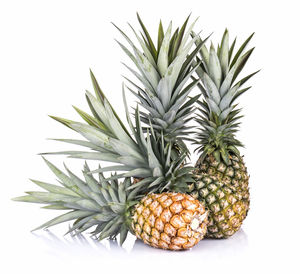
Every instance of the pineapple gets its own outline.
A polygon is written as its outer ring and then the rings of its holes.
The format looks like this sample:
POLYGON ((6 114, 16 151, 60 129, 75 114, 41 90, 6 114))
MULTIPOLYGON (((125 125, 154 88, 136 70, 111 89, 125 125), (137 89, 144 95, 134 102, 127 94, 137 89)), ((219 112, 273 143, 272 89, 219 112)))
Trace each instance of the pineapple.
POLYGON ((189 83, 188 82, 198 66, 192 67, 194 57, 207 39, 198 43, 196 48, 192 50, 192 46, 199 36, 195 35, 193 39, 189 41, 192 29, 197 20, 194 21, 186 32, 189 16, 185 21, 183 25, 172 33, 172 21, 165 32, 161 21, 158 28, 157 44, 156 48, 153 41, 139 15, 137 15, 142 31, 140 35, 131 27, 139 45, 135 45, 129 37, 120 29, 118 29, 128 43, 132 51, 121 43, 117 41, 120 46, 129 57, 137 68, 138 72, 126 65, 126 66, 140 82, 142 86, 137 85, 132 81, 126 78, 132 87, 126 87, 137 97, 139 105, 144 109, 141 112, 141 119, 145 128, 149 128, 151 125, 158 135, 163 134, 165 140, 172 144, 172 152, 173 158, 176 158, 181 151, 188 151, 184 141, 189 139, 192 127, 186 125, 192 118, 191 114, 194 110, 194 104, 200 96, 189 97, 190 92, 198 82, 198 78, 189 83))
POLYGON ((12 200, 17 201, 46 204, 45 209, 67 210, 68 212, 47 222, 35 229, 47 228, 60 223, 75 220, 67 233, 73 232, 80 233, 94 227, 92 235, 101 240, 106 238, 115 239, 120 233, 120 244, 123 244, 129 231, 144 241, 148 245, 159 248, 173 250, 189 249, 199 242, 206 234, 207 213, 203 204, 189 195, 169 192, 158 194, 150 194, 140 199, 138 188, 129 190, 131 184, 130 177, 121 182, 114 180, 107 180, 101 172, 97 181, 90 173, 89 166, 85 164, 83 173, 85 180, 80 179, 66 167, 68 175, 63 172, 46 160, 45 161, 49 167, 59 180, 62 186, 45 183, 40 181, 32 180, 36 185, 46 190, 45 192, 35 191, 27 192, 26 196, 18 197, 12 200))
MULTIPOLYGON (((251 54, 254 48, 249 50, 243 54, 244 49, 252 38, 253 34, 247 39, 237 51, 235 55, 233 55, 236 39, 229 48, 229 35, 226 29, 221 42, 216 51, 212 43, 209 50, 204 46, 200 49, 201 65, 195 70, 202 81, 198 85, 203 95, 203 101, 198 101, 200 112, 196 119, 201 128, 195 143, 199 145, 198 149, 201 154, 196 165, 195 176, 197 181, 196 184, 191 184, 190 189, 193 193, 198 192, 197 197, 205 202, 210 211, 208 230, 207 236, 214 238, 226 238, 230 236, 238 230, 246 216, 249 208, 249 191, 248 184, 249 176, 242 157, 238 149, 242 144, 235 136, 239 126, 240 112, 242 110, 237 108, 236 99, 242 94, 247 91, 250 87, 242 88, 242 85, 253 76, 257 71, 245 77, 238 81, 235 81, 251 54), (229 200, 229 196, 234 198, 229 200), (227 203, 223 203, 226 199, 227 203)), ((202 43, 201 39, 197 39, 197 43, 202 43)))
POLYGON ((136 236, 141 239, 146 243, 152 246, 166 249, 177 250, 190 248, 197 244, 204 236, 206 232, 207 220, 207 213, 203 204, 189 195, 180 193, 165 192, 160 194, 149 194, 142 199, 136 206, 133 215, 132 228, 135 232, 136 236))

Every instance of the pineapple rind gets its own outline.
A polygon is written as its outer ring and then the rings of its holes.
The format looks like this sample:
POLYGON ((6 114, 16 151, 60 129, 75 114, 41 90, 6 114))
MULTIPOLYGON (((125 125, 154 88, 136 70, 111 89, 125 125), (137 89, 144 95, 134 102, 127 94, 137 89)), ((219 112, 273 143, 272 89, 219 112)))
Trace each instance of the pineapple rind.
POLYGON ((196 199, 187 194, 166 192, 159 194, 149 194, 143 198, 135 207, 133 211, 132 224, 132 229, 138 238, 151 246, 158 248, 173 250, 189 249, 198 243, 203 238, 206 233, 206 226, 208 221, 207 212, 203 204, 196 199))
POLYGON ((238 195, 242 197, 243 201, 247 203, 249 208, 250 199, 249 194, 249 179, 250 177, 247 172, 247 169, 243 160, 243 157, 231 156, 230 163, 226 164, 223 162, 218 162, 212 155, 208 155, 201 163, 200 159, 196 164, 196 168, 195 173, 199 175, 206 174, 214 176, 221 180, 224 183, 234 188, 238 195), (225 169, 220 169, 219 166, 225 166, 225 169))
POLYGON ((232 157, 229 165, 225 165, 224 163, 219 163, 210 155, 205 158, 203 162, 198 161, 195 171, 195 178, 196 182, 190 186, 190 194, 194 197, 204 202, 209 211, 209 220, 206 237, 209 238, 227 238, 240 229, 243 221, 246 217, 248 212, 250 203, 248 183, 249 177, 245 166, 242 159, 235 156, 232 157))

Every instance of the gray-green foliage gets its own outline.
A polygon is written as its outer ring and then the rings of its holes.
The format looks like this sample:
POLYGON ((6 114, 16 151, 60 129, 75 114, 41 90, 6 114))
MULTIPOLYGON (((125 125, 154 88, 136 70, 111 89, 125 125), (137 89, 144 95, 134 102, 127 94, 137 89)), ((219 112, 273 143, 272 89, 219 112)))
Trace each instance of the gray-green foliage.
MULTIPOLYGON (((213 153, 217 160, 223 159, 228 164, 230 152, 238 156, 239 154, 237 147, 242 146, 241 142, 234 137, 239 127, 241 115, 239 115, 241 110, 235 102, 238 97, 251 87, 242 88, 243 84, 259 71, 257 71, 237 81, 236 80, 254 49, 252 48, 244 53, 246 47, 253 35, 253 34, 244 42, 234 55, 233 54, 236 42, 236 38, 229 47, 229 35, 226 29, 216 51, 212 43, 209 51, 205 45, 199 50, 200 58, 197 56, 197 63, 202 62, 197 67, 196 72, 201 81, 197 84, 203 95, 203 100, 198 100, 199 108, 199 112, 197 115, 196 120, 201 127, 197 136, 197 140, 195 143, 200 145, 197 149, 202 153, 200 158, 204 159, 206 155, 213 153)), ((201 44, 203 40, 196 38, 196 44, 201 44)), ((194 32, 193 37, 197 37, 194 32)))
POLYGON ((86 123, 78 122, 52 116, 56 120, 79 133, 87 140, 55 139, 64 142, 74 144, 89 148, 91 151, 68 151, 45 153, 43 154, 60 154, 67 155, 72 158, 91 160, 107 161, 116 164, 104 168, 98 169, 92 172, 118 171, 114 178, 131 177, 143 178, 140 182, 133 187, 138 187, 142 186, 141 190, 144 193, 168 190, 185 191, 187 187, 187 182, 192 181, 191 176, 189 173, 190 167, 179 170, 186 156, 185 152, 180 154, 174 159, 172 159, 172 145, 165 141, 163 132, 158 136, 151 125, 146 134, 143 132, 140 117, 138 106, 135 111, 135 126, 131 120, 123 89, 123 96, 125 107, 127 120, 131 135, 116 113, 100 88, 93 74, 91 73, 92 80, 96 95, 94 96, 88 92, 86 94, 87 101, 91 111, 91 115, 77 108, 76 110, 86 123))
POLYGON ((125 65, 141 83, 142 87, 127 78, 126 78, 131 85, 128 89, 137 97, 139 104, 143 107, 143 111, 140 112, 142 121, 146 128, 152 126, 158 135, 163 134, 166 141, 170 141, 186 151, 186 147, 183 141, 189 139, 188 135, 192 133, 192 128, 186 124, 192 119, 191 113, 194 111, 194 103, 200 96, 188 97, 194 86, 198 83, 197 79, 190 82, 191 76, 198 67, 192 68, 193 59, 205 41, 198 44, 195 49, 192 48, 194 43, 199 37, 196 35, 193 39, 189 39, 193 27, 196 22, 195 20, 186 31, 189 17, 186 20, 183 25, 172 33, 172 21, 165 32, 160 21, 157 37, 157 45, 156 47, 139 15, 138 20, 143 31, 139 34, 130 26, 138 42, 139 46, 134 44, 130 38, 123 31, 117 27, 120 32, 130 46, 131 50, 118 41, 120 46, 133 62, 137 69, 137 71, 125 65))
POLYGON ((65 166, 67 174, 60 170, 50 162, 44 159, 49 168, 55 175, 62 186, 42 182, 35 180, 30 180, 46 191, 30 191, 25 193, 28 195, 19 197, 12 199, 16 201, 44 204, 47 204, 43 208, 47 209, 64 210, 69 211, 41 225, 34 230, 50 227, 68 221, 75 221, 67 233, 74 231, 80 233, 88 229, 93 228, 92 234, 100 240, 107 238, 114 239, 119 233, 121 246, 125 240, 130 227, 131 218, 130 211, 132 206, 135 205, 140 198, 138 195, 138 188, 132 190, 128 190, 131 184, 130 177, 121 182, 115 179, 110 180, 106 180, 102 173, 99 173, 98 181, 90 172, 90 169, 86 162, 83 172, 84 180, 80 179, 65 166))

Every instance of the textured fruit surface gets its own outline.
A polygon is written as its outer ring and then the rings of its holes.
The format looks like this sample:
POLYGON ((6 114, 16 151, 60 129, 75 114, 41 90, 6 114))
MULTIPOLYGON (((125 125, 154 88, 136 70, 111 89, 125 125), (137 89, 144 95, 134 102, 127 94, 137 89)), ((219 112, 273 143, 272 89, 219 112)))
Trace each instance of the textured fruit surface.
POLYGON ((249 207, 249 200, 244 200, 241 193, 236 187, 225 181, 220 180, 216 176, 212 175, 200 174, 202 175, 195 175, 196 181, 191 188, 191 195, 204 203, 209 213, 209 222, 207 228, 207 233, 205 236, 209 238, 227 238, 235 233, 241 226, 243 221, 246 217, 249 207))
POLYGON ((202 182, 202 177, 199 178, 195 189, 198 190, 199 199, 205 200, 207 205, 210 209, 210 223, 207 236, 214 238, 225 238, 233 234, 239 228, 249 209, 249 192, 248 183, 249 177, 244 163, 239 151, 239 147, 243 147, 242 142, 236 136, 240 126, 241 112, 242 110, 236 100, 251 87, 244 87, 244 84, 255 75, 258 71, 252 73, 240 79, 239 75, 242 71, 254 49, 245 50, 254 33, 247 38, 240 47, 237 47, 236 38, 229 44, 229 33, 226 28, 220 42, 216 47, 211 43, 210 48, 202 47, 199 52, 202 63, 196 71, 200 80, 198 85, 203 98, 197 101, 199 105, 195 120, 199 125, 199 130, 194 142, 198 146, 196 150, 201 154, 196 165, 195 175, 215 176, 211 179, 217 183, 202 182), (225 202, 229 204, 225 206, 220 203, 225 202), (236 213, 234 206, 239 208, 236 213), (219 194, 225 197, 218 197, 219 194), (229 212, 233 209, 233 213, 229 212))
POLYGON ((240 196, 246 207, 246 211, 248 211, 250 202, 249 191, 249 186, 248 188, 249 180, 249 176, 247 173, 247 169, 243 161, 242 157, 232 156, 230 158, 230 162, 227 166, 223 161, 218 162, 211 154, 205 158, 203 162, 198 161, 196 165, 196 174, 200 175, 205 174, 212 175, 218 178, 218 179, 231 186, 234 187, 235 192, 240 196))
POLYGON ((150 194, 144 197, 136 206, 133 215, 132 228, 138 238, 143 240, 145 243, 158 248, 174 250, 188 249, 194 246, 203 238, 206 233, 207 227, 208 214, 203 204, 189 195, 178 193, 170 193, 155 194, 150 194))

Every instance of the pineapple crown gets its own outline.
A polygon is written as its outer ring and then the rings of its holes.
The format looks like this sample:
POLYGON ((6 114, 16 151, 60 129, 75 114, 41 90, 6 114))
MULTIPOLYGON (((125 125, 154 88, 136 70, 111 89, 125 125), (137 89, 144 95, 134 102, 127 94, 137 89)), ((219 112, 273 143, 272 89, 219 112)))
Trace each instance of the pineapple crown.
POLYGON ((62 118, 51 116, 51 117, 79 133, 88 140, 56 139, 55 140, 87 147, 92 151, 68 151, 45 153, 41 154, 57 154, 68 155, 68 157, 89 160, 99 160, 111 162, 118 165, 109 166, 92 171, 94 173, 111 171, 120 172, 107 180, 132 177, 143 178, 140 182, 132 186, 132 188, 139 187, 141 193, 154 192, 168 190, 183 192, 187 190, 187 183, 193 181, 190 171, 193 169, 185 164, 186 153, 182 152, 176 158, 172 157, 172 144, 165 141, 163 133, 158 137, 151 124, 145 137, 141 124, 139 110, 138 106, 135 110, 135 127, 131 120, 123 90, 123 96, 127 119, 132 135, 125 127, 100 88, 92 72, 91 76, 96 95, 95 97, 87 91, 86 95, 87 101, 93 116, 75 107, 76 110, 86 123, 77 122, 62 118))
POLYGON ((190 114, 194 111, 194 104, 200 96, 188 97, 194 86, 198 83, 197 78, 187 85, 186 84, 197 68, 192 66, 193 60, 199 50, 206 40, 198 43, 195 49, 191 51, 193 44, 200 37, 197 35, 190 41, 188 41, 193 27, 197 20, 194 21, 186 32, 186 29, 190 16, 188 16, 183 25, 172 33, 172 21, 165 32, 163 28, 162 22, 159 23, 157 39, 157 48, 154 43, 139 15, 137 14, 138 20, 142 30, 140 35, 130 26, 141 48, 141 51, 122 30, 116 27, 128 43, 132 50, 131 51, 121 43, 117 41, 120 46, 136 66, 138 72, 125 65, 141 83, 144 87, 141 87, 129 79, 125 77, 132 87, 127 86, 128 90, 134 94, 138 100, 139 104, 146 112, 140 110, 141 120, 144 124, 144 129, 151 127, 156 131, 158 135, 163 134, 165 139, 169 142, 176 143, 178 148, 187 151, 186 147, 183 140, 190 139, 186 136, 191 133, 192 128, 186 125, 192 118, 190 114))
MULTIPOLYGON (((207 154, 213 154, 218 161, 223 160, 229 164, 230 154, 239 155, 239 151, 237 147, 243 146, 241 142, 235 138, 235 134, 238 130, 240 124, 239 120, 243 115, 239 115, 241 110, 235 102, 238 97, 251 87, 241 88, 257 71, 237 81, 236 80, 254 49, 252 48, 244 53, 244 50, 254 34, 251 34, 241 46, 233 56, 233 54, 236 42, 236 38, 229 48, 229 34, 227 28, 216 51, 212 43, 208 52, 207 46, 202 46, 199 52, 201 58, 197 57, 197 63, 201 62, 200 66, 197 67, 196 72, 202 81, 197 84, 203 95, 203 100, 198 100, 199 112, 195 119, 199 124, 201 128, 197 136, 199 141, 193 143, 201 145, 196 149, 202 152, 201 157, 202 161, 207 154)), ((203 40, 196 38, 196 44, 201 44, 203 40)), ((196 37, 195 32, 191 36, 196 37)))
POLYGON ((45 204, 44 209, 67 210, 69 211, 49 221, 34 229, 33 231, 44 228, 48 228, 57 224, 73 220, 75 221, 66 234, 73 232, 80 233, 91 228, 95 228, 91 234, 100 240, 107 238, 114 239, 120 234, 120 244, 122 245, 126 238, 131 228, 131 209, 141 198, 138 194, 138 188, 131 190, 127 190, 131 184, 130 177, 119 183, 117 179, 107 180, 100 171, 98 180, 90 173, 90 169, 86 162, 83 169, 84 181, 74 174, 65 166, 68 175, 60 170, 50 162, 44 159, 49 168, 56 176, 59 182, 62 186, 51 184, 35 180, 30 180, 34 183, 47 191, 46 192, 36 191, 28 191, 26 196, 17 197, 12 200, 16 201, 45 204))

